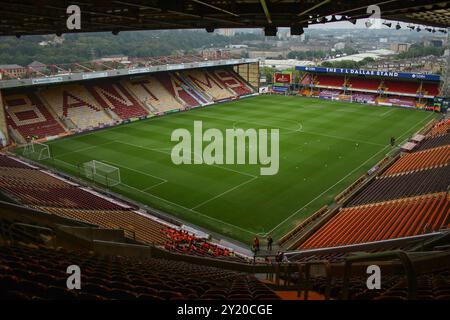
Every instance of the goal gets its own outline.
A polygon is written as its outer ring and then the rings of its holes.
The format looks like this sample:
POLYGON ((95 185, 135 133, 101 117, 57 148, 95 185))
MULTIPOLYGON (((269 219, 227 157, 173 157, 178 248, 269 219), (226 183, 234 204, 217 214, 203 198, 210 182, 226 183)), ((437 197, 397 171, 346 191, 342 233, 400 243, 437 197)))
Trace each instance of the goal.
POLYGON ((93 161, 86 162, 82 164, 80 173, 85 177, 91 180, 95 183, 99 183, 105 185, 109 187, 115 186, 121 183, 120 169, 114 166, 95 160, 91 160, 93 161))
POLYGON ((51 155, 49 146, 38 142, 30 142, 25 145, 25 146, 23 150, 23 155, 27 157, 28 158, 36 160, 41 160, 50 159, 51 155))

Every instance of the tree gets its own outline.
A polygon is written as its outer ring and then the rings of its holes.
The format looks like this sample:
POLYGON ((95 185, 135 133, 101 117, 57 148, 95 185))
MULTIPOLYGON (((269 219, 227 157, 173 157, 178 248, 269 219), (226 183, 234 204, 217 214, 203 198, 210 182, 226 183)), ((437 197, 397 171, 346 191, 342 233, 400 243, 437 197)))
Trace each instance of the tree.
POLYGON ((399 54, 398 57, 401 59, 408 59, 422 57, 426 56, 430 56, 430 55, 439 57, 443 55, 445 50, 445 48, 434 47, 430 46, 425 46, 422 44, 413 44, 407 51, 399 54))

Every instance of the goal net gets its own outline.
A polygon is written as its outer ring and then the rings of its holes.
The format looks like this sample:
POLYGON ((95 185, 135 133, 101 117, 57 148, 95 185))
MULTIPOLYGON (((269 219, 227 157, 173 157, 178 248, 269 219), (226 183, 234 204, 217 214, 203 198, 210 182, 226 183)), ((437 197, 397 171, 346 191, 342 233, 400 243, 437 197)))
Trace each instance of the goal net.
POLYGON ((114 166, 95 160, 83 163, 81 167, 81 174, 87 178, 97 183, 105 185, 109 187, 111 186, 115 186, 121 183, 120 169, 114 166))
POLYGON ((38 142, 30 142, 25 145, 25 146, 23 150, 23 155, 31 159, 37 160, 41 160, 50 159, 51 155, 49 146, 38 142))

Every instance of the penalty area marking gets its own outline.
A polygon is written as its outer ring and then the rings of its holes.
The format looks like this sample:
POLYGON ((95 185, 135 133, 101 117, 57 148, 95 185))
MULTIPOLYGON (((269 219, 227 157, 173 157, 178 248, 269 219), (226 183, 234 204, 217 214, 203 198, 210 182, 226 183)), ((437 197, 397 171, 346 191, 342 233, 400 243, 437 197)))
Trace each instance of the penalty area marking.
POLYGON ((140 170, 135 169, 119 164, 110 161, 104 160, 99 160, 102 162, 126 169, 126 170, 133 171, 140 174, 150 177, 155 178, 161 181, 161 182, 151 186, 144 189, 142 190, 147 190, 151 189, 168 182, 168 180, 151 174, 149 174, 140 170))
POLYGON ((123 183, 119 185, 135 190, 136 191, 150 196, 172 205, 183 209, 201 216, 203 217, 239 230, 252 235, 255 235, 256 233, 248 230, 229 223, 213 217, 204 214, 198 211, 184 206, 161 197, 155 195, 151 193, 134 187, 123 183))
MULTIPOLYGON (((198 211, 184 206, 161 197, 155 195, 147 191, 154 188, 159 185, 160 185, 169 181, 165 180, 165 181, 141 190, 135 187, 122 183, 119 186, 127 187, 143 194, 145 194, 170 204, 201 216, 219 223, 236 229, 244 232, 251 235, 256 235, 257 233, 232 224, 213 217, 209 216, 198 211)), ((66 164, 72 167, 77 168, 79 167, 59 159, 55 159, 55 160, 66 164)), ((253 179, 248 181, 249 182, 255 179, 253 179)))
MULTIPOLYGON (((162 201, 196 214, 208 219, 209 219, 222 224, 236 229, 244 232, 251 235, 256 235, 257 233, 232 224, 213 217, 209 216, 198 211, 184 206, 161 197, 155 195, 147 191, 154 188, 159 185, 160 185, 169 181, 165 180, 157 184, 141 190, 135 187, 122 183, 118 186, 123 186, 132 189, 136 191, 153 197, 162 201)), ((79 167, 59 159, 55 159, 55 160, 66 164, 72 167, 77 168, 79 167)), ((256 177, 246 182, 253 181, 256 177)), ((109 162, 110 163, 114 165, 113 163, 109 162)), ((126 169, 128 168, 123 167, 126 169)), ((106 162, 108 161, 103 161, 106 162)))
MULTIPOLYGON (((125 142, 119 141, 115 141, 118 143, 128 145, 133 147, 151 151, 168 155, 171 155, 171 152, 163 151, 166 150, 173 150, 170 148, 149 148, 149 147, 132 144, 125 142)), ((218 168, 223 170, 232 172, 237 173, 241 175, 248 176, 252 178, 256 178, 256 176, 251 174, 239 171, 218 165, 207 165, 209 166, 218 168)), ((195 152, 192 152, 193 155, 196 156, 195 152)))
POLYGON ((101 147, 109 144, 114 143, 114 141, 110 141, 105 143, 96 145, 92 145, 88 147, 84 147, 79 149, 73 150, 69 152, 66 152, 53 157, 54 158, 58 158, 63 157, 70 154, 77 153, 84 151, 85 151, 101 147))

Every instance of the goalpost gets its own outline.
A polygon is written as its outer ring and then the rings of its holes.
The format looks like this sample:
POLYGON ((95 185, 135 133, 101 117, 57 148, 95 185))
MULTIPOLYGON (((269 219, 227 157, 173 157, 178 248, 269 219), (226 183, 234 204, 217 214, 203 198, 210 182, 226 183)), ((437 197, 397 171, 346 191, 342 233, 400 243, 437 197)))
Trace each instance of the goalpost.
POLYGON ((95 182, 105 185, 109 187, 115 186, 121 183, 120 169, 114 166, 95 160, 91 160, 93 161, 86 162, 81 165, 80 172, 83 176, 95 182))
POLYGON ((23 150, 23 155, 29 158, 37 160, 41 160, 50 159, 51 155, 49 146, 38 142, 33 142, 33 141, 26 144, 23 150))

